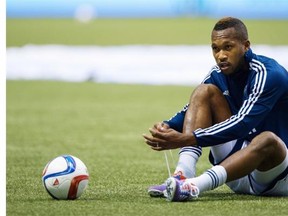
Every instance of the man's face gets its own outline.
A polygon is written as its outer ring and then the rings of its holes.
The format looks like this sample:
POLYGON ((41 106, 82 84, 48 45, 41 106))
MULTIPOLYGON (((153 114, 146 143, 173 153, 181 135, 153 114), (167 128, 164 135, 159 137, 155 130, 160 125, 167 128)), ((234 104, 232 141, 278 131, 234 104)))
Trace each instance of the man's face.
POLYGON ((212 31, 212 37, 211 35, 212 45, 211 44, 212 48, 213 55, 217 64, 225 75, 229 75, 234 73, 243 68, 245 64, 244 57, 245 52, 249 49, 250 43, 247 39, 247 41, 240 41, 234 28, 227 28, 227 29, 216 31, 212 31))

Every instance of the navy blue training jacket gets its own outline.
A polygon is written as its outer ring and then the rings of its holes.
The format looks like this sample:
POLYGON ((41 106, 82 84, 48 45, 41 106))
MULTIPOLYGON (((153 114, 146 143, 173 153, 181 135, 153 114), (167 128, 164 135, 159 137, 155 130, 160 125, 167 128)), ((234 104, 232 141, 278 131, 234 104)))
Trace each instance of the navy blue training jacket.
MULTIPOLYGON (((197 140, 198 145, 203 147, 207 146, 211 146, 227 142, 233 140, 243 138, 250 140, 258 134, 264 131, 269 131, 273 132, 277 135, 285 142, 288 148, 288 71, 273 59, 263 56, 254 54, 250 48, 244 56, 249 63, 249 73, 240 71, 236 74, 227 76, 223 74, 218 66, 214 66, 203 82, 203 83, 216 85, 223 93, 228 102, 233 115, 227 120, 207 128, 199 128, 193 132, 197 140)), ((164 122, 168 123, 170 127, 180 132, 182 131, 185 114, 189 105, 188 103, 183 109, 170 119, 164 122)))

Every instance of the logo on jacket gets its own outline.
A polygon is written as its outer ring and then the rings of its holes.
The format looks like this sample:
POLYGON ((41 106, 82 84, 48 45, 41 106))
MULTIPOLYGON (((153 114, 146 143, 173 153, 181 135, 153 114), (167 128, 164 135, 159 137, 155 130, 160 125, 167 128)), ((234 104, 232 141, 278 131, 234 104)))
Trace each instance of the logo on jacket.
POLYGON ((225 90, 223 93, 223 95, 230 96, 229 90, 225 90))

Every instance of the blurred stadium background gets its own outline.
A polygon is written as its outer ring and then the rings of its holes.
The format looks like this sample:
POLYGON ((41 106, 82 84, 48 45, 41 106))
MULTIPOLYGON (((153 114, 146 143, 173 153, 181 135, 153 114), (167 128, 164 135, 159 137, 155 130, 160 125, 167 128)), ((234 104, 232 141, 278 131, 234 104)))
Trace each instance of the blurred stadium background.
POLYGON ((216 1, 212 0, 139 0, 135 1, 131 0, 55 0, 31 0, 27 1, 19 0, 7 0, 7 13, 8 17, 30 18, 53 17, 61 18, 65 17, 67 18, 75 16, 79 18, 89 17, 94 18, 124 18, 122 17, 128 18, 159 17, 197 16, 214 17, 221 17, 231 15, 242 18, 265 19, 287 19, 288 15, 287 11, 288 7, 288 2, 285 0, 277 0, 273 1, 267 0, 236 0, 232 1, 226 0, 220 0, 216 1))
POLYGON ((210 32, 216 19, 225 16, 235 16, 247 21, 253 48, 256 52, 272 56, 287 67, 288 39, 288 0, 234 0, 140 0, 136 1, 128 0, 63 0, 31 0, 27 1, 19 0, 8 0, 7 8, 7 79, 22 79, 78 81, 86 81, 122 83, 169 84, 192 84, 199 83, 215 62, 210 53, 209 42, 210 32))
MULTIPOLYGON (((127 216, 144 215, 202 215, 241 216, 245 215, 262 216, 268 215, 287 216, 287 199, 234 195, 225 186, 209 193, 193 204, 169 205, 162 199, 150 200, 146 193, 148 186, 164 180, 167 176, 163 153, 153 152, 144 144, 142 135, 156 121, 169 118, 186 103, 194 84, 200 82, 214 63, 210 49, 210 33, 216 20, 224 16, 236 16, 243 19, 249 29, 253 49, 259 53, 266 54, 276 59, 288 68, 288 1, 284 0, 117 0, 7 0, 6 35, 7 60, 6 73, 7 80, 6 97, 6 141, 6 183, 7 215, 123 215, 127 216), (82 159, 88 167, 91 179, 87 191, 80 199, 72 202, 53 202, 41 184, 41 173, 45 164, 51 159, 61 154, 72 154, 82 159), (174 85, 139 85, 137 83, 153 84, 176 84, 174 85), (117 85, 113 83, 136 83, 135 85, 117 85)), ((209 149, 205 149, 197 170, 199 174, 210 166, 207 160, 209 149)), ((176 159, 178 150, 172 151, 176 159)), ((171 161, 171 168, 175 163, 171 161)))

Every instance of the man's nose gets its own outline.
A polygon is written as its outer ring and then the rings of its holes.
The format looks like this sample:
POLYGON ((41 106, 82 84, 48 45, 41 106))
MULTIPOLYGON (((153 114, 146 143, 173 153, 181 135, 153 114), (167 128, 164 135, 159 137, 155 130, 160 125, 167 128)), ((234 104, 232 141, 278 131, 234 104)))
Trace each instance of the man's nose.
POLYGON ((218 54, 218 58, 221 62, 227 60, 228 57, 226 52, 222 50, 220 50, 218 54))

